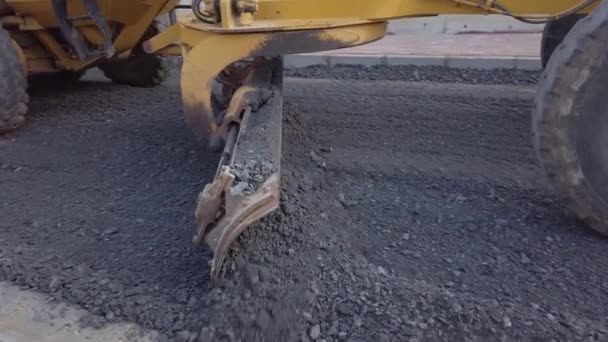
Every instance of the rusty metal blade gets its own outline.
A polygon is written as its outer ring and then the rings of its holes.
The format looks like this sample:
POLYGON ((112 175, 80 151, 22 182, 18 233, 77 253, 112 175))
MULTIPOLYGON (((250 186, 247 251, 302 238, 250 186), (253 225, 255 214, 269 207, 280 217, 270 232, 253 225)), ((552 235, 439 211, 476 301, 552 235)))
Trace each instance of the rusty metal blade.
POLYGON ((276 90, 271 98, 255 112, 247 110, 241 121, 238 136, 229 154, 231 161, 228 165, 220 165, 214 181, 206 186, 200 197, 196 213, 198 226, 195 242, 204 242, 210 246, 214 253, 211 272, 213 286, 217 285, 222 264, 231 245, 239 235, 251 224, 278 209, 280 196, 281 139, 282 119, 282 97, 280 91, 276 90))

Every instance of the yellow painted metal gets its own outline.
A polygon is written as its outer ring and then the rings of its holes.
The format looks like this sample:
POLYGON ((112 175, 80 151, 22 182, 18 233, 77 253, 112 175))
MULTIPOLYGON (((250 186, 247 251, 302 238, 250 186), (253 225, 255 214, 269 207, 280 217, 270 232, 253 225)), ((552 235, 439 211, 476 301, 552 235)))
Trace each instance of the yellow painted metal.
MULTIPOLYGON (((98 0, 99 9, 109 21, 118 22, 130 26, 139 22, 141 17, 148 11, 154 11, 159 15, 168 3, 176 3, 176 0, 142 0, 136 1, 114 0, 98 0)), ((8 5, 19 15, 32 17, 44 27, 48 28, 57 27, 58 23, 53 10, 51 0, 5 0, 8 5)), ((68 2, 68 15, 73 16, 78 16, 82 15, 86 12, 82 1, 69 0, 68 2)))
MULTIPOLYGON (((240 20, 243 15, 236 8, 232 0, 219 0, 222 22, 217 24, 204 23, 193 16, 183 18, 179 24, 148 42, 146 48, 149 53, 178 53, 177 45, 181 45, 184 56, 184 65, 182 71, 182 92, 187 121, 201 135, 208 136, 218 129, 210 100, 212 82, 221 71, 233 62, 249 57, 278 55, 326 50, 364 44, 383 37, 385 28, 385 20, 389 18, 454 13, 483 13, 480 8, 462 5, 453 0, 382 0, 373 2, 366 0, 259 0, 252 20, 240 20)), ((530 2, 526 0, 502 0, 501 5, 517 13, 548 13, 559 12, 578 4, 582 0, 563 0, 530 2)))
POLYGON ((337 27, 357 25, 364 23, 370 23, 375 21, 349 18, 323 19, 307 19, 279 20, 275 21, 265 20, 253 20, 245 26, 238 26, 226 28, 222 25, 212 25, 204 23, 197 19, 194 15, 186 14, 181 17, 180 21, 183 25, 196 30, 220 33, 236 33, 259 32, 287 31, 337 27))
MULTIPOLYGON (((451 0, 380 0, 376 1, 362 0, 259 0, 259 10, 255 15, 256 20, 280 20, 303 19, 327 19, 348 18, 374 20, 384 20, 403 17, 422 16, 445 14, 482 14, 487 13, 479 9, 459 4, 451 0)), ((542 1, 518 0, 503 0, 499 3, 513 12, 532 14, 547 14, 559 12, 579 4, 582 0, 546 0, 542 1)), ((476 1, 480 3, 485 3, 485 1, 476 1)))
POLYGON ((36 19, 30 16, 21 16, 23 22, 19 25, 19 29, 23 31, 29 31, 42 30, 47 29, 39 23, 36 19))
POLYGON ((81 67, 81 62, 78 60, 69 56, 51 33, 47 30, 37 30, 32 32, 39 41, 46 49, 50 54, 54 56, 58 65, 60 69, 75 70, 79 70, 81 67))
POLYGON ((28 32, 19 31, 11 28, 9 32, 14 43, 18 45, 26 60, 27 70, 28 74, 46 72, 44 73, 52 72, 57 69, 54 62, 54 58, 49 53, 39 42, 37 39, 28 32))
POLYGON ((3 27, 7 28, 8 27, 13 27, 22 25, 24 22, 23 18, 16 16, 10 15, 6 15, 8 16, 4 16, 0 17, 0 23, 3 27))
MULTIPOLYGON (((129 49, 136 45, 154 20, 165 7, 166 6, 155 7, 157 6, 150 6, 146 12, 137 13, 137 21, 132 24, 125 27, 116 39, 114 45, 115 49, 118 51, 129 49)), ((165 1, 163 2, 159 2, 155 5, 166 5, 170 3, 174 5, 178 3, 175 1, 165 1)))
MULTIPOLYGON (((57 28, 58 23, 54 13, 51 0, 3 0, 3 8, 9 8, 16 14, 0 18, 3 25, 17 25, 19 30, 31 32, 32 36, 37 38, 40 45, 49 51, 55 59, 57 70, 80 70, 87 67, 100 60, 101 57, 92 57, 87 60, 83 61, 67 53, 64 47, 50 30, 57 28)), ((148 28, 157 16, 168 13, 178 4, 179 0, 144 0, 134 1, 112 0, 98 0, 99 8, 108 21, 112 30, 118 33, 113 43, 116 56, 121 56, 131 51, 133 47, 137 45, 148 28)), ((80 20, 73 23, 80 31, 89 43, 96 45, 102 45, 104 39, 92 20, 80 20)), ((74 17, 82 16, 86 13, 82 1, 68 1, 68 15, 74 17)))
MULTIPOLYGON (((480 8, 462 4, 465 0, 385 0, 374 2, 362 0, 259 0, 259 10, 252 16, 248 13, 242 14, 236 13, 231 0, 221 0, 220 5, 222 21, 217 25, 211 25, 202 22, 192 15, 182 17, 181 21, 185 25, 194 29, 204 31, 222 33, 271 32, 289 30, 303 30, 315 28, 324 28, 354 25, 367 22, 398 18, 428 16, 447 14, 479 14, 483 15, 492 14, 482 9, 487 3, 479 3, 480 8)), ((581 3, 582 0, 565 0, 530 2, 523 0, 504 0, 499 3, 513 12, 530 15, 546 15, 560 12, 581 3)), ((594 8, 594 4, 578 12, 587 13, 594 8)), ((474 0, 468 0, 467 3, 478 3, 474 0)))
MULTIPOLYGON (((253 19, 242 20, 243 13, 238 11, 232 0, 220 0, 221 23, 213 24, 204 23, 193 16, 182 17, 179 24, 147 42, 146 49, 149 53, 176 54, 180 53, 184 55, 181 84, 187 122, 202 136, 209 136, 218 129, 211 104, 210 96, 212 84, 218 74, 232 63, 248 57, 281 55, 334 49, 368 43, 384 36, 386 19, 400 17, 458 13, 485 13, 479 8, 460 4, 453 0, 381 0, 372 2, 367 0, 258 0, 253 19)), ((525 0, 503 0, 499 3, 510 10, 520 13, 555 13, 579 4, 581 0, 529 1, 525 0)))
MULTIPOLYGON (((493 14, 499 12, 495 6, 492 11, 487 7, 498 1, 466 0, 383 0, 379 1, 357 0, 258 0, 258 9, 252 17, 248 14, 242 14, 235 10, 232 0, 219 0, 222 22, 212 30, 218 31, 247 32, 289 30, 305 27, 308 23, 316 25, 323 22, 327 25, 337 25, 351 21, 382 21, 398 18, 429 16, 445 14, 493 14)), ((513 13, 532 15, 544 15, 561 12, 579 4, 585 0, 557 0, 551 1, 503 0, 499 3, 513 13)), ((592 5, 579 12, 585 13, 591 10, 594 6, 592 5)))
POLYGON ((368 43, 382 38, 386 32, 386 22, 367 22, 344 27, 334 27, 296 31, 262 32, 242 34, 223 34, 198 30, 184 24, 176 25, 146 43, 144 47, 148 53, 154 53, 176 44, 182 45, 185 50, 181 76, 181 87, 186 120, 191 127, 202 136, 208 136, 214 133, 218 128, 211 103, 211 94, 213 82, 218 74, 231 63, 248 57, 273 56, 336 49, 368 43))
POLYGON ((174 9, 178 5, 180 1, 178 0, 168 0, 162 9, 158 12, 158 15, 163 15, 167 14, 174 9))
MULTIPOLYGON (((216 25, 202 23, 193 16, 184 19, 182 24, 196 31, 223 33, 268 32, 303 30, 353 26, 396 18, 424 16, 443 14, 487 14, 483 9, 459 3, 455 0, 259 0, 248 0, 248 4, 254 3, 255 13, 250 13, 235 5, 244 3, 231 0, 219 0, 222 21, 216 25)), ((120 30, 114 42, 114 48, 118 57, 128 54, 139 41, 152 21, 160 14, 166 14, 178 5, 178 0, 146 0, 134 1, 112 0, 99 0, 99 7, 110 23, 113 30, 120 30)), ((74 70, 78 70, 96 62, 98 58, 81 61, 67 54, 54 35, 44 31, 57 27, 57 21, 53 13, 51 0, 2 0, 3 14, 8 7, 17 14, 1 18, 3 25, 19 25, 20 30, 31 31, 54 56, 59 63, 59 67, 74 70)), ((554 0, 550 1, 508 0, 501 0, 500 4, 513 12, 532 14, 548 14, 558 12, 578 4, 582 0, 554 0)), ((83 20, 75 23, 89 42, 98 45, 102 43, 102 37, 91 20, 83 20)), ((70 16, 79 16, 85 13, 82 1, 68 1, 68 12, 70 16)), ((167 47, 158 53, 167 54, 177 54, 180 50, 174 46, 167 47)), ((468 0, 475 3, 486 4, 481 0, 468 0)), ((180 35, 196 35, 181 31, 180 35)), ((590 6, 582 12, 591 10, 594 6, 590 6)))

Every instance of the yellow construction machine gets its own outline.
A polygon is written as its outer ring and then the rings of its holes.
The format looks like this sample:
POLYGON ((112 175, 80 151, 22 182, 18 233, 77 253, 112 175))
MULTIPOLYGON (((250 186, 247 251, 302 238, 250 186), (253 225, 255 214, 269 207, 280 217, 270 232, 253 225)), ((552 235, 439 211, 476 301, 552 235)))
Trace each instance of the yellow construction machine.
POLYGON ((386 35, 387 23, 390 19, 456 14, 505 15, 530 23, 546 24, 541 51, 544 67, 532 116, 534 142, 539 158, 549 177, 563 195, 569 208, 593 229, 608 235, 608 97, 604 95, 608 87, 608 0, 255 0, 193 0, 190 7, 191 14, 180 17, 176 23, 162 32, 154 28, 155 19, 174 10, 177 1, 145 0, 118 1, 104 0, 0 0, 0 92, 0 130, 11 128, 20 122, 25 109, 25 75, 40 72, 77 72, 97 64, 115 81, 140 85, 151 85, 149 74, 157 71, 154 62, 163 56, 182 56, 181 85, 185 118, 196 134, 206 138, 211 148, 223 151, 215 177, 200 193, 195 213, 196 221, 195 242, 208 244, 215 253, 211 268, 213 281, 217 281, 222 263, 231 244, 243 230, 278 207, 280 196, 281 131, 282 119, 282 56, 350 47, 376 41, 386 35), (121 78, 126 72, 112 72, 113 68, 138 70, 128 82, 121 78))
POLYGON ((28 97, 26 90, 28 77, 42 74, 51 74, 58 84, 79 79, 89 67, 98 66, 106 76, 118 83, 144 87, 156 86, 168 75, 169 67, 166 58, 145 53, 142 48, 142 42, 161 32, 165 26, 169 26, 169 15, 179 1, 156 0, 152 1, 42 0, 0 0, 0 100, 0 133, 14 129, 24 121, 27 110, 28 97))

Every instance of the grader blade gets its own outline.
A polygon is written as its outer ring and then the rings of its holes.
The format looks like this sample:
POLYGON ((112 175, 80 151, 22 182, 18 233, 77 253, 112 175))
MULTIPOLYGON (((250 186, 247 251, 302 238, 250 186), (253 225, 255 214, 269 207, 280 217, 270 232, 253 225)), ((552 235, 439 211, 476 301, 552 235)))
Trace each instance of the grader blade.
MULTIPOLYGON (((217 285, 222 265, 230 246, 235 240, 248 226, 277 209, 280 197, 281 138, 282 116, 282 97, 278 88, 258 88, 251 86, 257 82, 251 82, 237 90, 231 101, 227 115, 233 115, 233 121, 228 125, 225 145, 214 180, 200 193, 196 213, 197 227, 194 242, 200 244, 204 242, 212 249, 214 256, 211 267, 212 285, 217 285), (236 108, 240 110, 237 116, 231 110, 236 108)), ((253 71, 251 79, 259 79, 253 71)), ((261 75, 270 75, 270 69, 267 73, 261 71, 261 75)))
MULTIPOLYGON (((240 27, 233 31, 231 27, 222 27, 192 17, 184 18, 176 25, 145 43, 144 50, 149 53, 170 54, 179 48, 184 58, 180 79, 185 119, 196 134, 206 139, 213 148, 225 146, 214 180, 200 193, 196 213, 197 227, 194 242, 209 245, 214 253, 211 269, 212 286, 217 286, 222 265, 231 244, 249 225, 269 214, 279 207, 282 98, 281 93, 283 63, 281 56, 342 48, 364 44, 383 38, 388 23, 351 19, 336 24, 317 20, 294 23, 298 29, 276 31, 277 27, 240 27)), ((231 15, 221 15, 227 19, 231 15)))

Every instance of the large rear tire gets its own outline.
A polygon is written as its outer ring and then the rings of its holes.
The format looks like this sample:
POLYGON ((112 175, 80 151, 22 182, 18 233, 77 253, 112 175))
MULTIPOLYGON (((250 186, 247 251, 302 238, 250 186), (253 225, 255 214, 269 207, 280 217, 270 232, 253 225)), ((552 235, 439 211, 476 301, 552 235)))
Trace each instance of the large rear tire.
POLYGON ((111 61, 99 65, 105 76, 116 83, 139 87, 153 87, 162 83, 170 74, 171 66, 167 57, 146 53, 142 46, 143 42, 153 37, 164 30, 166 23, 162 20, 156 20, 148 29, 138 44, 134 47, 132 55, 126 59, 118 61, 111 61))
POLYGON ((27 110, 27 105, 28 101, 26 76, 24 75, 23 68, 20 63, 19 56, 11 38, 7 31, 0 25, 0 133, 4 133, 15 129, 24 121, 27 110))
POLYGON ((577 23, 555 51, 546 68, 540 81, 533 116, 534 143, 539 157, 549 177, 564 197, 570 209, 581 219, 598 232, 608 235, 608 38, 608 1, 602 1, 591 14, 577 23))
POLYGON ((567 35, 577 22, 584 18, 585 14, 574 14, 552 21, 546 24, 543 33, 541 43, 541 58, 542 66, 544 69, 555 50, 562 42, 567 35))

